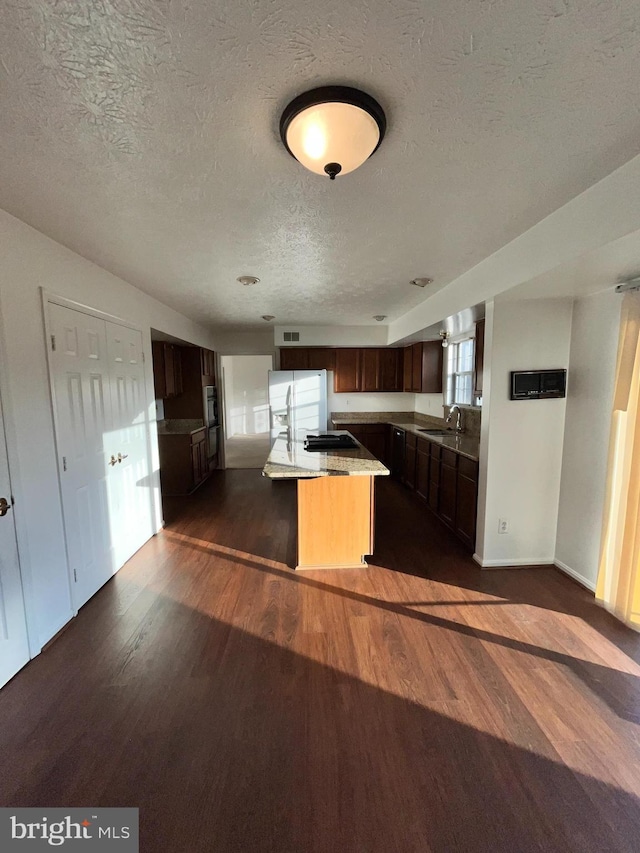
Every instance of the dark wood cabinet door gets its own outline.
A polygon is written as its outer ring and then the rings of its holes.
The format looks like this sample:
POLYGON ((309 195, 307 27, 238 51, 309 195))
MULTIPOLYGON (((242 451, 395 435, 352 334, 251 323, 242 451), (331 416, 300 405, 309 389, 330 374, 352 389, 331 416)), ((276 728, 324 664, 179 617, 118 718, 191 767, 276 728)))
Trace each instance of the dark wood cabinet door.
POLYGON ((477 502, 477 482, 458 472, 457 485, 455 527, 456 534, 466 545, 473 549, 475 545, 477 502))
POLYGON ((367 424, 349 424, 339 428, 345 430, 349 432, 361 443, 366 447, 366 438, 367 424))
POLYGON ((291 370, 308 369, 309 363, 309 349, 300 347, 288 347, 280 349, 280 370, 291 370))
POLYGON ((457 477, 456 468, 441 463, 440 480, 439 511, 440 517, 449 527, 455 527, 456 509, 457 477))
POLYGON ((166 380, 164 354, 164 346, 161 342, 152 342, 152 356, 154 380, 155 399, 166 399, 166 380))
POLYGON ((403 391, 412 391, 413 362, 412 353, 412 346, 406 346, 403 351, 403 391))
POLYGON ((334 389, 335 393, 342 393, 357 392, 361 390, 360 384, 361 374, 361 350, 357 348, 340 348, 336 350, 336 364, 334 378, 334 389))
POLYGON ((418 438, 416 450, 416 490, 418 494, 426 500, 428 500, 430 479, 430 457, 429 442, 418 438))
POLYGON ((361 368, 361 375, 360 390, 364 392, 371 392, 380 390, 380 380, 379 351, 375 348, 362 348, 360 352, 361 368))
POLYGON ((375 431, 371 432, 367 435, 366 447, 371 452, 374 457, 385 464, 386 452, 386 429, 375 429, 375 431))
POLYGON ((418 392, 422 392, 422 355, 423 343, 417 343, 412 345, 411 349, 412 371, 411 391, 418 392))
POLYGON ((403 391, 402 360, 402 348, 381 348, 378 350, 379 370, 379 390, 384 391, 403 391))
POLYGON ((194 487, 200 483, 201 479, 201 475, 200 471, 201 467, 199 447, 198 444, 191 444, 191 457, 192 479, 193 485, 194 487))
POLYGON ((403 481, 410 489, 415 489, 416 477, 416 445, 409 442, 407 442, 405 447, 404 474, 403 481))
POLYGON ((327 347, 315 347, 307 349, 307 365, 308 369, 319 370, 335 370, 335 350, 327 347))
POLYGON ((443 387, 443 349, 440 341, 428 341, 421 344, 422 349, 421 356, 421 364, 420 391, 423 393, 442 393, 443 387))
POLYGON ((484 354, 485 320, 484 319, 477 322, 476 325, 474 368, 474 396, 479 397, 483 395, 483 376, 484 354))
POLYGON ((201 365, 202 385, 215 385, 215 352, 205 349, 201 349, 201 365))
MULTIPOLYGON (((428 503, 429 507, 433 512, 438 513, 439 509, 439 483, 431 480, 429 484, 429 488, 428 503)), ((434 461, 432 458, 431 464, 433 467, 434 461)), ((439 466, 438 462, 434 463, 439 466)))
POLYGON ((170 398, 176 395, 176 375, 175 362, 177 355, 174 347, 168 344, 164 344, 164 361, 166 398, 170 398))

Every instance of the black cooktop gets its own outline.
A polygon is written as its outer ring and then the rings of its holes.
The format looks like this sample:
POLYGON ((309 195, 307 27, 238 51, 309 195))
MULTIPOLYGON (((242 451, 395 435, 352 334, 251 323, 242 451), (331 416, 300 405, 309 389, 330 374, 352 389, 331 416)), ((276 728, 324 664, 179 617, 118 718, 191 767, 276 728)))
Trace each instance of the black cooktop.
POLYGON ((359 444, 349 435, 342 435, 320 434, 318 435, 308 435, 304 442, 304 449, 308 451, 319 451, 349 449, 357 448, 359 444))

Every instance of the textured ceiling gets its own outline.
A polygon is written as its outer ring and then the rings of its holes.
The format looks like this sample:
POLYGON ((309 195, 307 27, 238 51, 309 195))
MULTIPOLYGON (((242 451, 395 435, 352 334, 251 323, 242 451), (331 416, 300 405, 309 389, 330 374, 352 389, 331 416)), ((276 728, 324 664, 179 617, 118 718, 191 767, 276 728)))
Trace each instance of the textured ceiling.
POLYGON ((275 314, 278 323, 369 324, 374 313, 397 318, 429 295, 406 284, 413 276, 430 275, 440 288, 640 151, 638 76, 640 53, 640 4, 635 0, 364 0, 259 0, 232 3, 210 0, 3 0, 0 42, 0 206, 64 244, 190 316, 216 325, 261 323, 260 314, 275 314), (289 99, 308 88, 328 83, 356 85, 376 96, 387 112, 390 130, 379 151, 361 169, 334 182, 309 174, 286 153, 278 138, 278 116, 289 99), (242 289, 234 279, 245 272, 260 276, 262 284, 242 289))

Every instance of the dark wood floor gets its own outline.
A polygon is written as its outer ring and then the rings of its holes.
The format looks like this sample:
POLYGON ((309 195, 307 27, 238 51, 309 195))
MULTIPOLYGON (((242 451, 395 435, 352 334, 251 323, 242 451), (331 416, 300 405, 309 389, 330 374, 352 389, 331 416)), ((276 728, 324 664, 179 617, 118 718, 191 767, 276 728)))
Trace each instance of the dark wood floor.
POLYGON ((220 472, 191 500, 166 509, 175 517, 84 609, 68 630, 0 693, 0 805, 139 806, 143 851, 341 853, 485 851, 629 851, 640 850, 640 639, 595 605, 590 595, 553 569, 482 572, 411 494, 392 481, 379 482, 377 551, 370 569, 296 574, 289 569, 295 553, 295 485, 263 480, 255 470, 220 472))

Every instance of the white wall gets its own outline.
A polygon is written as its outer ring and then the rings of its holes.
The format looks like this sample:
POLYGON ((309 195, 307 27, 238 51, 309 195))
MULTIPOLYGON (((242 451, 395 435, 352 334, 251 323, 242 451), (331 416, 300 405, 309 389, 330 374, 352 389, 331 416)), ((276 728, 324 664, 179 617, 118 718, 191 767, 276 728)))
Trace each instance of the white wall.
POLYGON ((444 397, 442 393, 438 394, 421 394, 415 394, 415 411, 419 413, 435 417, 442 418, 444 414, 444 397))
POLYGON ((595 589, 598 565, 606 478, 610 423, 622 299, 620 295, 610 292, 574 301, 568 387, 556 551, 556 563, 589 588, 595 589))
POLYGON ((377 324, 376 326, 275 326, 274 331, 275 346, 292 346, 289 342, 285 343, 283 337, 284 331, 298 331, 301 339, 293 346, 386 346, 388 338, 388 325, 377 324))
POLYGON ((230 355, 259 354, 268 355, 275 354, 273 331, 271 327, 252 330, 244 330, 232 331, 214 328, 212 332, 215 340, 215 350, 220 355, 230 355))
POLYGON ((268 399, 268 371, 273 368, 273 356, 255 355, 240 355, 238 356, 223 356, 221 360, 224 378, 225 422, 225 436, 268 434, 270 429, 268 399))
MULTIPOLYGON (((40 288, 127 320, 142 329, 146 358, 146 386, 150 417, 155 418, 150 335, 151 327, 198 345, 215 349, 215 340, 210 332, 97 266, 89 262, 6 213, 0 210, 0 351, 1 361, 0 376, 7 424, 12 481, 16 500, 15 513, 32 645, 35 652, 54 635, 72 615, 68 578, 47 367, 40 288)), ((157 441, 153 423, 150 428, 154 467, 157 468, 157 441)))
POLYGON ((485 566, 550 563, 554 561, 564 434, 566 400, 509 401, 509 374, 511 370, 567 368, 569 360, 572 308, 571 300, 496 301, 487 312, 487 332, 485 342, 485 385, 483 401, 480 459, 479 525, 476 549, 477 559, 485 566), (502 535, 497 532, 500 517, 509 520, 509 533, 502 535))
POLYGON ((415 407, 415 399, 418 395, 403 392, 345 393, 336 394, 333 390, 333 371, 328 371, 328 412, 396 412, 401 411, 405 412, 414 411, 415 407))

